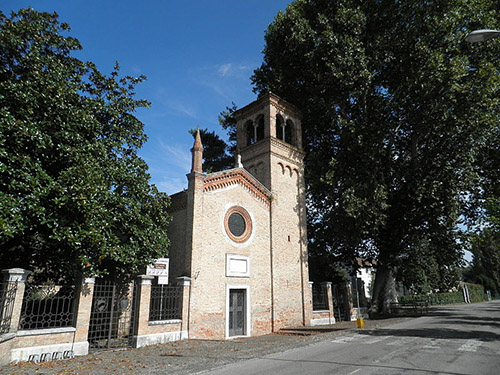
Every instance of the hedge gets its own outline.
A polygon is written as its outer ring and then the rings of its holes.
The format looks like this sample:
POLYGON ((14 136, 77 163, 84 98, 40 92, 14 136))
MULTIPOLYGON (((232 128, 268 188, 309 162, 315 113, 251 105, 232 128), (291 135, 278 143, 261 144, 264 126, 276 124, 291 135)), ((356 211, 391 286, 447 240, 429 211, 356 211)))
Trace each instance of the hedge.
MULTIPOLYGON (((413 305, 421 303, 427 301, 431 305, 441 305, 463 303, 465 302, 462 291, 457 292, 437 293, 426 295, 410 295, 398 297, 398 300, 401 305, 413 305)), ((469 291, 470 300, 472 303, 486 301, 484 289, 481 285, 466 283, 469 291)))

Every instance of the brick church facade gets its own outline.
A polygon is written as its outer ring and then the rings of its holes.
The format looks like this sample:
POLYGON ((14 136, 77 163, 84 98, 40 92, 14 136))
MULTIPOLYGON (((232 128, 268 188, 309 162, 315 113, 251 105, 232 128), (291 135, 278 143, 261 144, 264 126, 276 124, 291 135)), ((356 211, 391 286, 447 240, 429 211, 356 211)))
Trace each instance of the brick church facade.
POLYGON ((302 141, 300 110, 273 94, 269 93, 235 112, 234 116, 237 121, 237 143, 239 154, 235 168, 215 173, 202 173, 203 146, 198 131, 192 151, 192 169, 188 176, 188 189, 172 196, 171 214, 173 218, 170 228, 170 280, 183 275, 191 278, 188 326, 189 337, 195 339, 223 339, 267 334, 286 327, 310 324, 312 309, 308 272, 302 141))

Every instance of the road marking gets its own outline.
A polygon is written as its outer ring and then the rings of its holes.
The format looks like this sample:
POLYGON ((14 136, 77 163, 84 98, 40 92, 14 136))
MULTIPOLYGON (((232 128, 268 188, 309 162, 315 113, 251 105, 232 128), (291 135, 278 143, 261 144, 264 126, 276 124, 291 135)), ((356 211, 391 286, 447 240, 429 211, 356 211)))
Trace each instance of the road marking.
POLYGON ((348 374, 349 375, 355 374, 356 373, 360 371, 361 371, 361 369, 357 369, 348 374))
POLYGON ((414 337, 403 337, 387 344, 387 345, 392 346, 401 346, 407 344, 416 340, 418 338, 414 337))
POLYGON ((391 337, 393 336, 382 336, 384 337, 379 337, 368 340, 362 341, 362 344, 373 344, 382 341, 391 337))
POLYGON ((348 336, 346 337, 341 337, 337 339, 330 341, 333 343, 347 343, 352 341, 356 338, 353 336, 348 336))
POLYGON ((466 343, 461 346, 458 350, 461 351, 472 352, 476 352, 480 345, 481 347, 482 343, 481 341, 473 340, 468 340, 466 343))
POLYGON ((429 349, 433 350, 441 348, 440 347, 439 345, 431 344, 427 345, 425 345, 421 348, 425 349, 429 349))

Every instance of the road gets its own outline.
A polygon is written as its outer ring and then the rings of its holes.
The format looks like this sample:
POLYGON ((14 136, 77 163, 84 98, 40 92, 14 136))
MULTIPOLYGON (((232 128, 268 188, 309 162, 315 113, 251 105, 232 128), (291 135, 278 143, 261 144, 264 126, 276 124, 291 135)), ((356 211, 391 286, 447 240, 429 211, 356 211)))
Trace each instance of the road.
POLYGON ((205 373, 214 375, 237 374, 307 375, 314 374, 357 375, 390 375, 394 374, 417 375, 427 374, 462 375, 493 375, 500 374, 500 300, 485 303, 445 307, 435 310, 431 315, 414 319, 382 329, 370 331, 359 330, 305 347, 233 364, 205 373))

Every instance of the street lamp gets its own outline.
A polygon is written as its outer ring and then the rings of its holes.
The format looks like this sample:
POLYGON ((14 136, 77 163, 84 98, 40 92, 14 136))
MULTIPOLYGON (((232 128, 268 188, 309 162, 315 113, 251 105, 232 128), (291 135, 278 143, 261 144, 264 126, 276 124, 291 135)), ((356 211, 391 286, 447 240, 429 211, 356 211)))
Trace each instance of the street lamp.
POLYGON ((477 30, 473 31, 466 36, 465 39, 468 42, 472 43, 481 42, 500 37, 500 31, 496 30, 486 29, 480 29, 482 30, 477 30))

